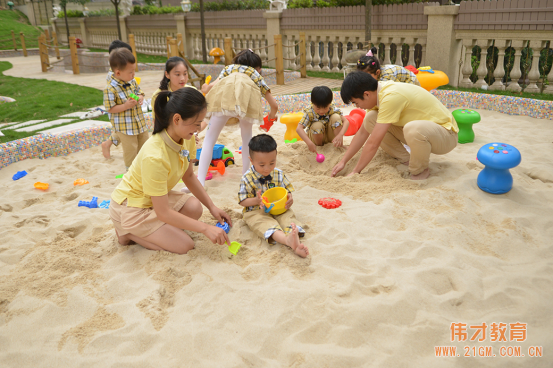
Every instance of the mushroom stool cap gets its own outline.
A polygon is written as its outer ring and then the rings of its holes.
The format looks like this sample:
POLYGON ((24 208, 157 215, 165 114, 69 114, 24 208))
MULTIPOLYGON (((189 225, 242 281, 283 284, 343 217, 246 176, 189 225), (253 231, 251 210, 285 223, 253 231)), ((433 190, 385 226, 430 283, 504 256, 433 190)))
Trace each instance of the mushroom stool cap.
POLYGON ((518 149, 508 144, 497 142, 484 145, 478 152, 477 155, 478 160, 483 164, 491 168, 498 169, 509 169, 518 166, 521 161, 521 155, 518 149))
POLYGON ((212 49, 211 49, 209 53, 210 56, 222 56, 224 55, 224 51, 220 48, 216 47, 212 49))
POLYGON ((475 135, 471 125, 480 122, 481 118, 480 114, 476 111, 468 109, 459 109, 452 112, 452 114, 459 128, 458 137, 458 142, 463 144, 466 143, 470 143, 474 141, 475 135))
POLYGON ((480 114, 477 111, 468 109, 457 109, 452 112, 452 114, 458 124, 474 124, 480 122, 481 118, 480 114))

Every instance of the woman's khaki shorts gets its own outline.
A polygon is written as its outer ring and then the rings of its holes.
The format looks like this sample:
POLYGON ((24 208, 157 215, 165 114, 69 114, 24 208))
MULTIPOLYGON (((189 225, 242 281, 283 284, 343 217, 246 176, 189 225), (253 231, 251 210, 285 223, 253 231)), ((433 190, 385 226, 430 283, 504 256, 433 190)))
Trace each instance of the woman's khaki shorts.
MULTIPOLYGON (((143 238, 150 235, 166 223, 158 219, 154 209, 152 208, 147 208, 127 207, 127 199, 121 204, 117 203, 111 198, 109 213, 117 233, 120 236, 131 234, 143 238)), ((190 196, 181 192, 171 190, 168 194, 169 204, 173 210, 180 211, 190 196)))

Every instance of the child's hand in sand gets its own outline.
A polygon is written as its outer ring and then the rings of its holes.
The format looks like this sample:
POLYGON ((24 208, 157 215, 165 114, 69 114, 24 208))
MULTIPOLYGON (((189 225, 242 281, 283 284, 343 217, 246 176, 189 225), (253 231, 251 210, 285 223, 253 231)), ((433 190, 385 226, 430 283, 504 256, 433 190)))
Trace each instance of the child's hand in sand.
POLYGON ((335 177, 338 173, 344 169, 345 165, 344 163, 340 161, 339 163, 334 166, 333 171, 332 169, 331 177, 335 177))
POLYGON ((287 200, 285 206, 285 207, 287 210, 292 206, 293 202, 292 194, 289 192, 287 196, 287 200))
POLYGON ((337 135, 332 141, 334 147, 342 147, 343 145, 343 135, 337 135))
POLYGON ((316 146, 311 140, 310 142, 306 142, 307 145, 309 150, 314 153, 317 154, 318 154, 316 147, 316 146))

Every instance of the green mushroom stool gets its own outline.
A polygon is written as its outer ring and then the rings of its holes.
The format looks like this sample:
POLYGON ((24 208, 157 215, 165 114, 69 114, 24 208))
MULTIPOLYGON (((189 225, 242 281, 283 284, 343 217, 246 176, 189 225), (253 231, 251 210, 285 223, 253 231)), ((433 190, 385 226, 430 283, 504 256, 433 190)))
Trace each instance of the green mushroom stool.
POLYGON ((474 141, 475 134, 472 128, 472 125, 480 122, 481 118, 480 114, 476 111, 468 109, 459 109, 452 112, 453 116, 456 121, 459 128, 458 138, 458 142, 462 144, 466 143, 470 143, 474 141))

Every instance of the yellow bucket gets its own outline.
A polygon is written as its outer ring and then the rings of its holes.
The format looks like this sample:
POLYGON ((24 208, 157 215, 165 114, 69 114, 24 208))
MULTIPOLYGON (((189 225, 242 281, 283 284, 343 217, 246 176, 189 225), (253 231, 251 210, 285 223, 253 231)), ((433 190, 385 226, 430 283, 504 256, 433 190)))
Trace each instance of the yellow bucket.
POLYGON ((271 204, 275 204, 269 213, 273 215, 279 215, 286 212, 285 203, 286 205, 288 191, 282 187, 276 187, 268 190, 261 195, 266 198, 267 202, 263 200, 265 207, 269 208, 271 204))

